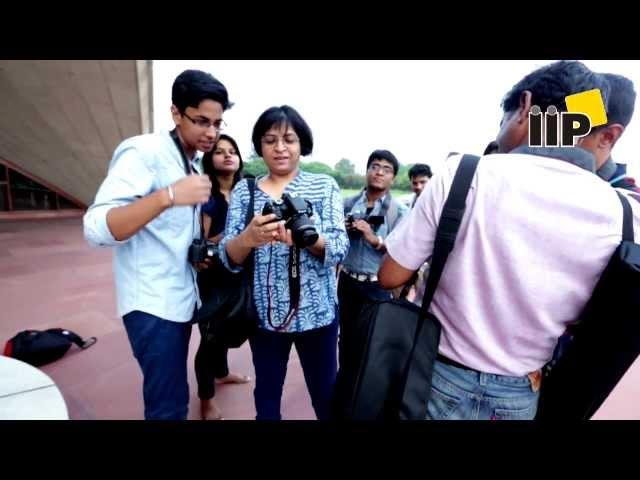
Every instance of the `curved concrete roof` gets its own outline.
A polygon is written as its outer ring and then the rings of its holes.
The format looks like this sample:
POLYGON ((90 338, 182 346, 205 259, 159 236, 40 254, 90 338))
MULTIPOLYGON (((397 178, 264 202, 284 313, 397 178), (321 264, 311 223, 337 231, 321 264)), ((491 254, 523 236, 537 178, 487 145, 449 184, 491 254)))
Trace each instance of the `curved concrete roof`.
POLYGON ((152 131, 152 61, 126 60, 1 60, 0 65, 0 157, 28 172, 43 179, 60 191, 73 197, 86 205, 92 202, 98 187, 105 176, 108 164, 116 146, 125 138, 152 131))

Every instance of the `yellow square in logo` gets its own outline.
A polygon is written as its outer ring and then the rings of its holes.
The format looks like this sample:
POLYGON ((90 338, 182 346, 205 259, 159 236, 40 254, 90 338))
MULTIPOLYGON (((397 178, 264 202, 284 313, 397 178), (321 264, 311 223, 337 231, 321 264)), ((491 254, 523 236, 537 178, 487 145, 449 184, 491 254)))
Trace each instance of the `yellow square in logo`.
POLYGON ((591 123, 591 127, 596 127, 607 123, 607 115, 600 89, 593 89, 564 97, 568 112, 586 114, 590 117, 591 123))

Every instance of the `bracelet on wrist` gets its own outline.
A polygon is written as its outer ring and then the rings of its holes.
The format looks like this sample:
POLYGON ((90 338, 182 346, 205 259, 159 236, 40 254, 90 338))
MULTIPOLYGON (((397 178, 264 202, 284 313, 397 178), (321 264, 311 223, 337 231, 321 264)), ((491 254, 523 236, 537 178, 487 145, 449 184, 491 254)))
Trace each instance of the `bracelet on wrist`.
POLYGON ((170 203, 170 207, 173 207, 175 204, 175 194, 172 185, 169 185, 167 188, 171 204, 170 203))

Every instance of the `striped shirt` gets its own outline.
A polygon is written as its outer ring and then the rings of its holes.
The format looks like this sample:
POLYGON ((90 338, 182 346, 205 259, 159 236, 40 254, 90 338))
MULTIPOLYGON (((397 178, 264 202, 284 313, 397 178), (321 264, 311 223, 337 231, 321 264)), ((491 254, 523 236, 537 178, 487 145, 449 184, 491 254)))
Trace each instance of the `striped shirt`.
MULTIPOLYGON (((317 257, 304 248, 300 253, 300 291, 299 308, 285 332, 301 332, 326 326, 334 322, 337 299, 335 266, 344 260, 349 244, 344 223, 343 203, 337 183, 330 176, 299 171, 297 175, 285 188, 284 193, 295 194, 311 202, 316 230, 325 238, 325 252, 324 259, 317 257)), ((275 330, 268 324, 268 307, 271 302, 271 321, 276 326, 284 322, 290 308, 289 281, 289 246, 278 242, 272 246, 268 245, 254 249, 255 272, 254 277, 254 298, 262 329, 275 330)), ((226 251, 226 243, 240 234, 245 229, 245 218, 250 198, 247 183, 244 179, 236 185, 231 195, 224 238, 221 242, 220 257, 227 268, 235 272, 240 271, 241 267, 230 264, 226 251)), ((256 184, 254 203, 254 215, 260 215, 264 205, 272 199, 258 187, 259 179, 256 184)))

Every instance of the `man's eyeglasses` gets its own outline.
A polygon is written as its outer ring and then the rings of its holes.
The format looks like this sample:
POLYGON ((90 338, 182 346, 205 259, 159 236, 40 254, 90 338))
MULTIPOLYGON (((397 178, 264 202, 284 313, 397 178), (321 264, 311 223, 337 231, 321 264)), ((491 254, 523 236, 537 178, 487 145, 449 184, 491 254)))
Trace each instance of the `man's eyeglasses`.
POLYGON ((376 163, 372 163, 369 167, 369 170, 375 173, 382 171, 385 175, 392 174, 393 174, 394 170, 392 167, 385 165, 381 165, 376 163))
POLYGON ((227 125, 222 119, 217 120, 213 122, 207 119, 199 118, 194 119, 190 117, 190 116, 183 112, 182 115, 189 119, 193 123, 199 127, 206 130, 213 126, 218 132, 222 131, 227 125))

